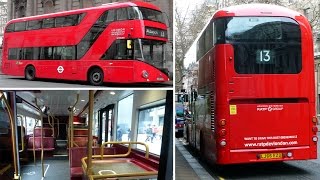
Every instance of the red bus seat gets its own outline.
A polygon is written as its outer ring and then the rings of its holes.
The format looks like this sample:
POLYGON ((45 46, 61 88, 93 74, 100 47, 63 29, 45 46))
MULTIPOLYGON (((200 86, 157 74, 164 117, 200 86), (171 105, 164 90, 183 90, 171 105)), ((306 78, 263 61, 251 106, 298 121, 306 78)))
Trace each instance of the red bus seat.
MULTIPOLYGON (((44 151, 53 151, 55 148, 55 141, 54 137, 43 137, 43 145, 44 151)), ((41 137, 35 137, 35 149, 36 151, 40 151, 41 149, 41 137)), ((28 146, 27 150, 29 151, 33 151, 33 137, 29 137, 28 142, 28 146)))
MULTIPOLYGON (((43 128, 43 137, 52 137, 53 133, 51 128, 43 128)), ((41 137, 41 128, 35 128, 34 133, 35 133, 35 137, 41 137)))

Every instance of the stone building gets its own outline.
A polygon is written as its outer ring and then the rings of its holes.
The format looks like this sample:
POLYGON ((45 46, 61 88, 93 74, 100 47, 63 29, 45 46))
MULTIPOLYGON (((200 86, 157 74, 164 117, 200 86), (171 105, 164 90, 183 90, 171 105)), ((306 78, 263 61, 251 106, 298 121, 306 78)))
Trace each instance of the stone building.
MULTIPOLYGON (((99 6, 103 4, 115 2, 120 2, 129 1, 131 0, 8 0, 8 20, 17 18, 21 17, 39 15, 49 13, 64 11, 95 6, 99 6)), ((165 65, 172 73, 173 69, 173 9, 173 0, 143 0, 143 1, 151 3, 157 6, 161 9, 164 14, 168 28, 168 35, 169 41, 166 47, 165 65)))

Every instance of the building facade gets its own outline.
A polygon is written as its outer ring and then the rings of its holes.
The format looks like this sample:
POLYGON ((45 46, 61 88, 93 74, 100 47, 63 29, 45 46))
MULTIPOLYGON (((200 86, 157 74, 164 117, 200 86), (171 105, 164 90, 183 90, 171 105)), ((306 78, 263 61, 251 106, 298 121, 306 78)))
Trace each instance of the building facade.
MULTIPOLYGON (((8 0, 7 5, 8 11, 7 15, 9 20, 22 17, 38 15, 57 12, 71 10, 96 6, 99 6, 103 4, 116 2, 120 2, 131 1, 129 0, 8 0)), ((143 1, 151 3, 157 6, 161 9, 164 14, 168 28, 168 36, 169 40, 165 48, 166 49, 165 54, 165 67, 167 67, 172 74, 173 70, 173 0, 143 0, 143 1)))

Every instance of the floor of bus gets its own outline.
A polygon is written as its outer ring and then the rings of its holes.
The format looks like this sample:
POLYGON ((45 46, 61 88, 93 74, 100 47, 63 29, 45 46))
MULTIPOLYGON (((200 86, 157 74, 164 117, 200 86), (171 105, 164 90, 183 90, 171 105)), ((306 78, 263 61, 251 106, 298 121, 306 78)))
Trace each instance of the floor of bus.
MULTIPOLYGON (((46 180, 57 180, 55 179, 62 180, 68 180, 70 179, 69 170, 70 170, 68 157, 66 156, 62 156, 58 157, 46 157, 44 160, 44 175, 46 180)), ((26 164, 21 164, 21 175, 23 180, 38 180, 42 179, 42 168, 40 159, 39 158, 36 162, 36 166, 33 162, 30 162, 26 164)))
MULTIPOLYGON (((54 156, 50 157, 46 156, 44 158, 44 179, 49 180, 69 180, 70 178, 70 170, 68 156, 68 152, 66 146, 67 145, 66 141, 57 141, 56 147, 52 155, 54 156)), ((28 162, 22 163, 21 164, 21 175, 23 180, 38 180, 42 179, 42 168, 41 164, 40 157, 37 157, 37 159, 36 166, 33 162, 33 158, 30 158, 28 162)))

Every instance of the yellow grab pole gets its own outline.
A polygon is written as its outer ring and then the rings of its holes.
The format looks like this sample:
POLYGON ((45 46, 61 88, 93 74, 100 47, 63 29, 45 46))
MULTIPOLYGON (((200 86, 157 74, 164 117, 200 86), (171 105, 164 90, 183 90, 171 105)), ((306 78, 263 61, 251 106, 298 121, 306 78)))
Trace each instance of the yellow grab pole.
POLYGON ((17 155, 17 150, 16 148, 17 146, 15 138, 15 122, 13 113, 11 107, 9 103, 4 95, 4 94, 1 90, 0 93, 0 101, 2 98, 7 108, 7 110, 9 117, 11 129, 11 137, 13 153, 14 169, 14 178, 12 179, 20 179, 20 175, 18 173, 18 165, 17 160, 18 162, 17 155))
POLYGON ((19 117, 20 117, 21 125, 20 131, 21 139, 21 144, 22 148, 23 149, 19 150, 19 152, 23 152, 24 150, 24 135, 23 126, 24 128, 23 123, 23 117, 20 115, 16 116, 19 117))
POLYGON ((88 160, 87 158, 88 163, 87 172, 86 171, 87 175, 88 176, 92 174, 92 133, 93 111, 93 106, 94 96, 94 92, 95 91, 91 90, 89 92, 89 109, 88 130, 88 146, 87 144, 88 152, 88 156, 87 154, 88 160))
POLYGON ((44 162, 44 156, 43 158, 44 153, 43 146, 43 123, 44 125, 43 119, 43 115, 40 107, 37 102, 37 97, 35 100, 36 105, 39 109, 40 113, 41 125, 41 161, 42 173, 42 177, 44 177, 44 164, 43 160, 44 162))
POLYGON ((73 142, 74 134, 74 128, 73 123, 74 119, 73 115, 74 117, 74 109, 77 103, 78 103, 79 97, 79 93, 77 93, 76 101, 74 105, 73 105, 71 109, 71 114, 70 112, 71 116, 71 147, 73 147, 73 143, 74 144, 73 142))

